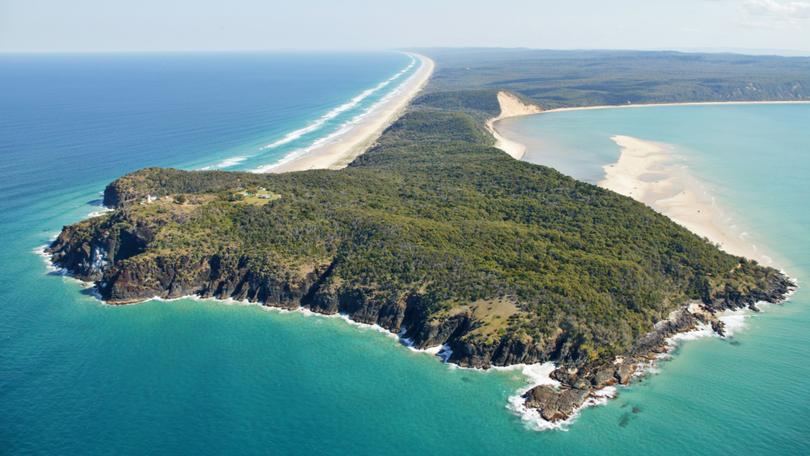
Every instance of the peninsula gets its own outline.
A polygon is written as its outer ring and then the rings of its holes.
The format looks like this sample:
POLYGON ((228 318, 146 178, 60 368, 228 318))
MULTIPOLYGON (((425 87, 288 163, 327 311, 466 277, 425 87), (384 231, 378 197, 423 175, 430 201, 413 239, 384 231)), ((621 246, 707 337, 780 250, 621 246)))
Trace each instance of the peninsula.
MULTIPOLYGON (((323 314, 341 313, 359 322, 376 324, 410 339, 419 348, 443 346, 447 361, 471 368, 552 362, 558 387, 538 386, 525 393, 525 403, 549 421, 567 418, 601 388, 616 383, 628 384, 639 366, 666 349, 666 338, 704 323, 723 333, 718 311, 756 307, 757 301, 780 302, 795 285, 778 270, 720 250, 715 245, 632 198, 567 177, 548 167, 518 161, 497 148, 487 121, 504 114, 503 101, 520 100, 522 114, 543 105, 536 94, 577 100, 568 88, 550 96, 548 91, 514 90, 515 82, 538 78, 536 71, 497 60, 501 72, 492 79, 494 63, 475 56, 488 73, 474 74, 468 53, 437 52, 431 55, 439 64, 433 81, 366 151, 341 170, 319 169, 273 174, 147 168, 119 178, 104 189, 104 204, 114 210, 64 228, 48 250, 54 262, 82 280, 94 282, 100 297, 110 304, 129 304, 157 296, 171 298, 189 295, 243 300, 290 309, 304 307, 323 314)), ((668 94, 685 90, 693 102, 715 99, 684 88, 683 80, 667 85, 662 74, 658 90, 668 94)), ((781 86, 769 74, 759 91, 776 100, 781 86)), ((685 75, 706 72, 706 67, 674 57, 685 75)), ((582 69, 610 65, 612 60, 586 54, 582 69)), ((735 93, 733 75, 715 85, 735 93)), ((575 105, 588 105, 590 98, 580 97, 575 105)))

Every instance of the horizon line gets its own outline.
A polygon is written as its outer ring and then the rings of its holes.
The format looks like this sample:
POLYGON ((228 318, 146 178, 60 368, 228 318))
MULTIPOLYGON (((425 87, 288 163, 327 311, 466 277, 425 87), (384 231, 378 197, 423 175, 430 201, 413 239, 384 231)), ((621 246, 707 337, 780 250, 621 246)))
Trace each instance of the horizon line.
POLYGON ((0 55, 89 55, 132 54, 206 54, 247 53, 335 53, 339 52, 354 53, 379 52, 405 52, 423 50, 514 50, 537 51, 582 52, 666 52, 704 54, 728 54, 791 57, 810 57, 810 50, 789 49, 747 48, 684 48, 672 47, 650 48, 619 48, 575 47, 570 48, 515 46, 410 46, 412 47, 377 48, 261 48, 205 49, 129 49, 107 50, 0 50, 0 55))

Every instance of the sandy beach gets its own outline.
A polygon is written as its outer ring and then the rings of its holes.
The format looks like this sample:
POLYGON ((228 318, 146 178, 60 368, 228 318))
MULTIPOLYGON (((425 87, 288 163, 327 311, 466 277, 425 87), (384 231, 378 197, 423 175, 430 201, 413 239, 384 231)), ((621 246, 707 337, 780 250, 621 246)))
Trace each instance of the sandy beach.
MULTIPOLYGON (((683 161, 669 145, 626 136, 613 136, 613 141, 622 149, 618 162, 604 166, 605 175, 598 185, 642 202, 702 237, 707 238, 728 253, 754 259, 763 264, 774 266, 774 260, 746 238, 746 233, 733 229, 727 212, 719 206, 705 185, 696 177, 691 174, 683 161)), ((612 109, 634 109, 661 106, 751 105, 766 104, 808 104, 810 101, 766 101, 744 102, 705 102, 611 105, 554 109, 542 111, 538 114, 570 111, 612 109)), ((525 150, 524 145, 496 133, 496 140, 506 142, 512 156, 522 157, 525 150)))
POLYGON ((422 55, 409 53, 413 57, 420 61, 418 69, 406 81, 401 83, 391 94, 382 100, 361 120, 349 129, 331 140, 302 151, 300 156, 292 156, 278 164, 262 167, 257 171, 276 173, 317 169, 338 169, 346 166, 371 146, 388 126, 401 116, 409 103, 424 87, 432 74, 435 65, 431 59, 422 55))
POLYGON ((688 168, 670 145, 625 136, 615 136, 611 138, 621 149, 621 155, 616 163, 604 166, 605 176, 598 185, 642 202, 693 232, 709 239, 727 252, 756 260, 763 264, 772 265, 773 260, 745 239, 745 234, 732 229, 725 211, 717 205, 710 192, 697 178, 690 174, 688 168))
POLYGON ((525 103, 513 94, 504 91, 500 91, 497 96, 501 111, 498 116, 487 121, 486 126, 490 132, 496 139, 495 147, 500 149, 519 161, 525 153, 526 147, 520 143, 509 139, 500 134, 497 129, 497 122, 503 119, 535 114, 542 112, 541 108, 536 105, 525 103))

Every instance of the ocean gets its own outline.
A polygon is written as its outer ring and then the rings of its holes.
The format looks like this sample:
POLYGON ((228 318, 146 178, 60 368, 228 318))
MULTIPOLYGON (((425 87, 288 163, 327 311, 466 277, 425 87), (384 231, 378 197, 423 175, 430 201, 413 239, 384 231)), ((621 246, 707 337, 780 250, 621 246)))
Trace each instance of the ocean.
MULTIPOLYGON (((64 226, 100 209, 99 193, 114 177, 147 166, 254 170, 272 164, 346 128, 416 69, 410 57, 397 53, 0 55, 0 240, 0 453, 5 454, 551 454, 682 453, 795 454, 810 452, 810 402, 805 397, 810 385, 810 294, 801 288, 790 302, 746 319, 745 328, 728 339, 706 338, 683 343, 671 360, 661 363, 659 372, 629 387, 607 405, 587 409, 565 430, 538 432, 507 408, 509 398, 528 381, 520 370, 483 372, 447 366, 434 357, 408 349, 390 335, 334 318, 211 301, 184 299, 117 307, 101 305, 80 283, 50 271, 37 251, 64 226)), ((754 239, 770 252, 791 275, 806 283, 810 269, 810 215, 804 209, 810 193, 805 177, 810 176, 810 106, 725 106, 567 112, 509 121, 509 128, 549 142, 530 144, 530 152, 551 150, 535 159, 595 182, 601 165, 615 160, 619 149, 608 138, 615 133, 675 144, 754 239)))

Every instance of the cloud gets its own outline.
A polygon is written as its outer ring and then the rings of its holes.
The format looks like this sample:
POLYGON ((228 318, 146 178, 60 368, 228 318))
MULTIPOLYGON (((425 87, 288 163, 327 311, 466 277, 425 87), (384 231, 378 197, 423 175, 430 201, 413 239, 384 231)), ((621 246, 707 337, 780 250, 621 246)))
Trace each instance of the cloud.
POLYGON ((757 16, 769 16, 773 18, 788 21, 810 19, 810 2, 806 1, 789 1, 767 0, 746 0, 744 4, 745 10, 752 15, 757 16))

